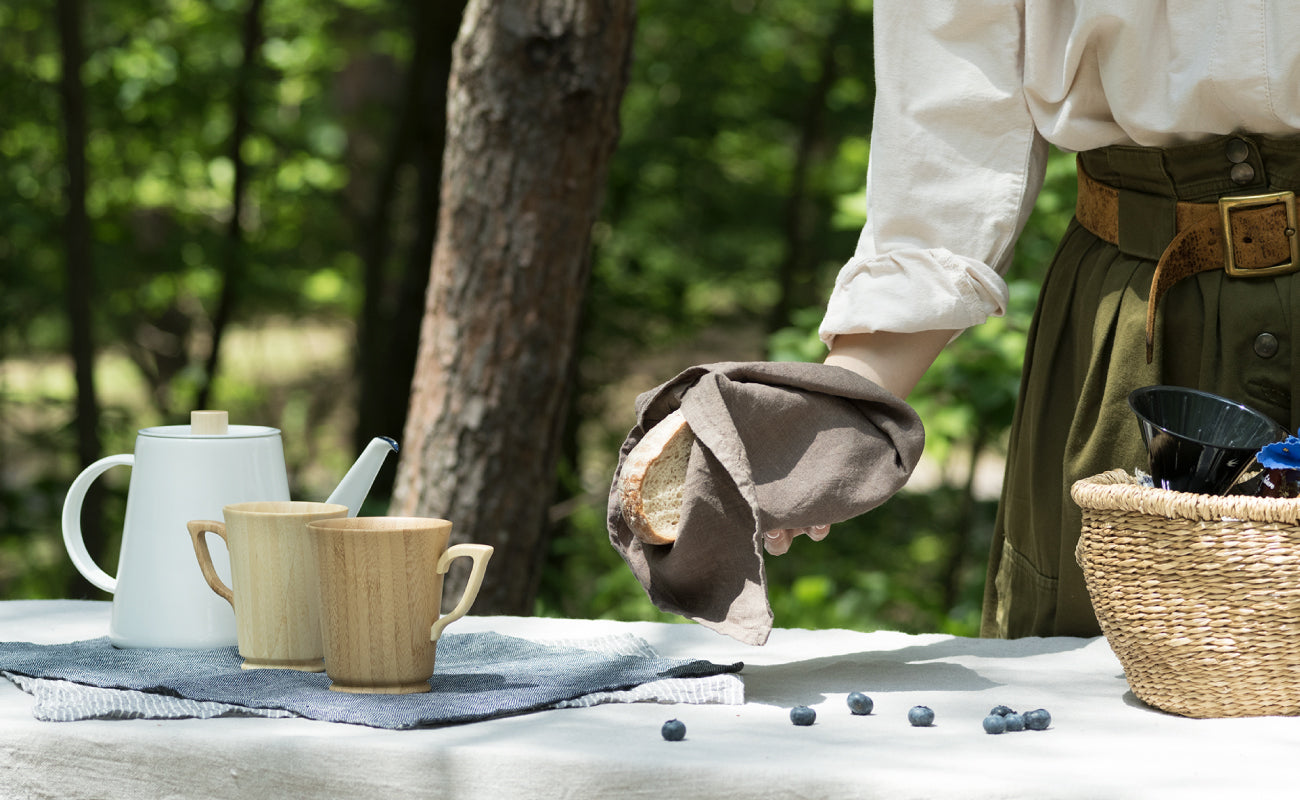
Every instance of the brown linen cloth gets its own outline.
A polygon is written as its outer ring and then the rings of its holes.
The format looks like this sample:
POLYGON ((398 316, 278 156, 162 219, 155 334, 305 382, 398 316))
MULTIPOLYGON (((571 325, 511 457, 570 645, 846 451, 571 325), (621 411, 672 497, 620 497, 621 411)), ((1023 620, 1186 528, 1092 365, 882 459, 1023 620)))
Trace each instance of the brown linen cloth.
POLYGON ((764 644, 772 628, 773 616, 767 595, 762 542, 764 531, 839 523, 874 508, 903 486, 921 455, 924 437, 922 423, 910 406, 874 383, 850 371, 821 364, 793 362, 726 362, 689 368, 666 383, 637 397, 637 423, 623 444, 607 507, 610 538, 658 608, 687 617, 747 644, 764 644), (637 540, 621 515, 618 482, 627 454, 657 422, 679 407, 696 438, 690 457, 679 538, 671 545, 647 545, 637 540))

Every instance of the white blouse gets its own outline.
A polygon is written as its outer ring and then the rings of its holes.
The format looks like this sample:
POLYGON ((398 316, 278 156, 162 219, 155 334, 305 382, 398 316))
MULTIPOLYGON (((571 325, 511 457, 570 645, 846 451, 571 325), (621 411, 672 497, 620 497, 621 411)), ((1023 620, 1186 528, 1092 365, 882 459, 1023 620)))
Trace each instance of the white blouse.
POLYGON ((1238 131, 1280 135, 1300 132, 1300 0, 877 0, 874 6, 876 100, 867 181, 867 220, 854 255, 839 273, 820 331, 828 346, 837 333, 963 329, 1005 312, 1009 293, 1002 277, 1042 184, 1048 142, 1070 152, 1117 144, 1168 146, 1238 131))

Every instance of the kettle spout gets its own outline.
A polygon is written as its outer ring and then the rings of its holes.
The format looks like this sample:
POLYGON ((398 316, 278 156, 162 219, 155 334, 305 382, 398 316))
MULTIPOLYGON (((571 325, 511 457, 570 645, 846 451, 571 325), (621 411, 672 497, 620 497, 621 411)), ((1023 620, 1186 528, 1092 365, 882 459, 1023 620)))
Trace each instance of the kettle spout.
POLYGON ((355 517, 372 486, 378 472, 389 453, 398 451, 399 447, 396 441, 387 437, 375 437, 368 445, 357 460, 347 472, 340 483, 325 502, 346 505, 349 510, 348 517, 355 517))

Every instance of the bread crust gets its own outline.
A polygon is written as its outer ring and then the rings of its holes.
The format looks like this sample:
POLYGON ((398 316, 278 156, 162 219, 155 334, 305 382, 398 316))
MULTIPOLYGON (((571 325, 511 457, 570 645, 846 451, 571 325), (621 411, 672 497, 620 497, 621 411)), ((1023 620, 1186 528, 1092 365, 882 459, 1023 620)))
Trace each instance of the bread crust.
POLYGON ((643 491, 648 471, 653 469, 666 448, 680 436, 693 436, 683 415, 678 411, 673 411, 648 431, 626 456, 620 476, 619 498, 622 516, 637 539, 645 543, 658 545, 671 544, 678 538, 678 530, 656 530, 648 518, 643 503, 643 491))

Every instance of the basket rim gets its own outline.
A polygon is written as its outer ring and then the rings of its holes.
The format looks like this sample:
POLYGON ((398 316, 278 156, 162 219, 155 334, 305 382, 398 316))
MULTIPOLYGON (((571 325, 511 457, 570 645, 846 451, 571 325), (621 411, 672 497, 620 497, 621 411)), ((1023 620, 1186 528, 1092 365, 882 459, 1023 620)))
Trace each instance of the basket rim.
POLYGON ((1300 521, 1300 498, 1272 498, 1238 495, 1223 496, 1184 492, 1146 486, 1126 470, 1115 469, 1075 481, 1070 490, 1071 498, 1084 510, 1131 512, 1196 521, 1235 519, 1257 522, 1294 524, 1300 521))

